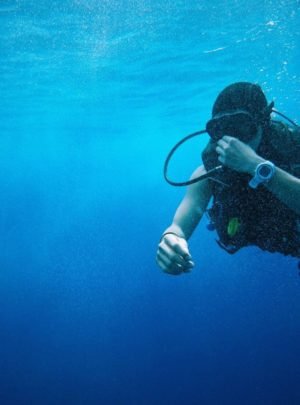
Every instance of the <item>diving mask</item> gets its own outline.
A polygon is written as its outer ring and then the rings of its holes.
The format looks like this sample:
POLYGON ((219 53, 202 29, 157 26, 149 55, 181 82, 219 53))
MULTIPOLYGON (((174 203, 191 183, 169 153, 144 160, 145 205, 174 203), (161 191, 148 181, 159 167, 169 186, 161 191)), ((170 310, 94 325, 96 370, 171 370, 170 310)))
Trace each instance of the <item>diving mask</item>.
POLYGON ((258 126, 252 115, 248 112, 243 110, 237 110, 237 111, 225 113, 216 114, 212 119, 207 122, 206 126, 206 130, 208 134, 209 134, 213 141, 217 141, 225 135, 233 136, 243 142, 247 142, 251 140, 256 134, 258 130, 258 126))
MULTIPOLYGON (((242 110, 235 110, 237 111, 217 114, 210 120, 206 123, 206 129, 201 130, 188 135, 175 144, 175 145, 168 154, 164 164, 164 176, 166 181, 170 184, 176 186, 185 186, 193 184, 208 178, 215 181, 219 181, 214 176, 218 171, 222 170, 222 164, 197 177, 183 182, 176 182, 168 178, 168 168, 169 162, 176 151, 183 143, 197 136, 209 133, 209 134, 213 141, 217 141, 225 135, 235 136, 242 141, 247 142, 258 132, 258 124, 249 112, 242 110)), ((272 112, 279 115, 296 127, 299 125, 282 113, 273 108, 275 104, 272 102, 268 108, 268 114, 264 113, 267 118, 272 112)), ((260 120, 261 125, 265 124, 260 120)))

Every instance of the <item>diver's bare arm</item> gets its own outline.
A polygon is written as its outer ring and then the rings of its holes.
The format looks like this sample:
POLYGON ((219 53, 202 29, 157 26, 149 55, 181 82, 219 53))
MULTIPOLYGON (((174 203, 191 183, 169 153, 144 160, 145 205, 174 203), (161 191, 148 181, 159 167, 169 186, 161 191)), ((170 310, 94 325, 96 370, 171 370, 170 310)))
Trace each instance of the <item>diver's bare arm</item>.
MULTIPOLYGON (((212 194, 210 180, 207 179, 191 185, 187 187, 186 193, 182 201, 176 211, 172 224, 166 229, 164 233, 168 232, 172 232, 188 240, 192 234, 202 217, 206 209, 212 194)), ((202 165, 192 174, 191 179, 192 179, 206 173, 205 169, 202 165)))
MULTIPOLYGON (((277 167, 275 167, 275 172, 273 178, 264 186, 271 192, 282 202, 289 208, 298 214, 300 214, 300 179, 277 167)), ((255 171, 258 164, 265 162, 265 159, 260 156, 256 155, 255 157, 248 161, 245 172, 253 176, 255 175, 255 171)))
MULTIPOLYGON (((265 162, 265 159, 257 154, 250 146, 230 136, 224 136, 218 143, 216 150, 219 156, 219 161, 230 168, 239 172, 247 173, 254 177, 256 168, 259 163, 265 162)), ((299 214, 300 214, 300 180, 287 172, 277 167, 276 166, 274 177, 265 185, 275 196, 292 210, 299 214)))
POLYGON ((266 185, 269 191, 270 191, 281 201, 285 204, 292 210, 298 214, 300 214, 300 179, 277 167, 276 167, 274 176, 266 185))

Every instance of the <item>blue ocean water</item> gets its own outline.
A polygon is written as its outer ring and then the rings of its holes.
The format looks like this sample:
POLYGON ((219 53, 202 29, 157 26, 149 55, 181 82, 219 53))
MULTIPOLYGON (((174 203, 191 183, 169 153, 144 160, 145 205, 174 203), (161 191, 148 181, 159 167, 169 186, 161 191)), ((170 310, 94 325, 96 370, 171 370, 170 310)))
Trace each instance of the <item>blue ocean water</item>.
MULTIPOLYGON (((161 233, 169 224, 184 191, 167 186, 162 176, 164 158, 173 144, 186 134, 203 128, 219 90, 233 82, 242 80, 258 82, 277 108, 299 122, 300 92, 300 5, 299 0, 230 0, 226 1, 88 0, 0 0, 1 74, 0 137, 0 241, 0 404, 300 404, 300 283, 296 260, 249 247, 231 257, 217 247, 214 234, 207 232, 204 219, 190 241, 190 248, 197 266, 191 274, 173 278, 160 272, 155 263, 157 243, 161 233)), ((191 142, 190 149, 183 149, 171 167, 173 175, 186 178, 199 163, 201 150, 207 141, 206 137, 191 142)))

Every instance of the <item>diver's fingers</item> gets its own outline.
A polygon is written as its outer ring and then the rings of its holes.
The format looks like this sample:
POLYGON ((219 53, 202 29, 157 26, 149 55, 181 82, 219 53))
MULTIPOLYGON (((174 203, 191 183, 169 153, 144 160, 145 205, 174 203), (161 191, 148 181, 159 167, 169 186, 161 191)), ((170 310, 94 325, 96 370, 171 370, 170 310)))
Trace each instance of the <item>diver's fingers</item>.
POLYGON ((165 245, 165 249, 159 248, 158 250, 157 257, 163 261, 170 268, 174 266, 175 268, 179 267, 183 272, 189 271, 194 267, 194 263, 190 260, 186 260, 181 256, 175 252, 171 250, 172 249, 166 246, 165 245), (165 250, 169 249, 169 251, 165 250))
POLYGON ((167 254, 166 254, 162 251, 159 249, 158 248, 157 257, 157 262, 162 263, 167 267, 171 267, 173 263, 171 259, 169 258, 167 254))
POLYGON ((157 259, 157 263, 160 268, 166 273, 174 275, 180 275, 183 271, 182 266, 178 264, 174 263, 176 264, 173 263, 165 257, 161 256, 160 255, 157 259))
POLYGON ((227 143, 225 138, 224 140, 224 136, 223 138, 219 139, 217 143, 218 146, 222 148, 224 148, 228 147, 228 141, 227 143))
POLYGON ((219 154, 218 159, 224 166, 226 162, 225 161, 225 157, 221 155, 220 156, 219 154))
POLYGON ((221 139, 220 141, 227 142, 225 143, 229 144, 233 141, 234 143, 237 139, 228 135, 224 135, 221 139))
POLYGON ((223 157, 225 154, 225 150, 219 146, 216 147, 216 152, 217 152, 219 156, 223 157))
POLYGON ((166 235, 168 236, 164 238, 164 240, 169 247, 175 252, 181 256, 186 260, 191 260, 192 258, 189 252, 187 241, 184 238, 175 236, 176 235, 166 235))
POLYGON ((170 262, 179 264, 185 267, 186 261, 183 256, 182 256, 174 250, 173 245, 172 247, 165 243, 161 243, 158 248, 158 254, 159 254, 167 258, 171 261, 170 262))
POLYGON ((195 265, 195 264, 192 260, 188 260, 185 265, 185 268, 188 270, 192 269, 195 265))

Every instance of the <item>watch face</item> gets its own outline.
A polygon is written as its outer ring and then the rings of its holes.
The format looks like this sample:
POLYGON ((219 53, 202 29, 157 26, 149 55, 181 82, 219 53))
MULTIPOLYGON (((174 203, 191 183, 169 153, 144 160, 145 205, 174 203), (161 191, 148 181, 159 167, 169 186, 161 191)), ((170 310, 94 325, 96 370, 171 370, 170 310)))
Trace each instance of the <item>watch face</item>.
POLYGON ((275 172, 275 167, 273 163, 268 161, 265 161, 257 166, 254 177, 250 180, 249 185, 251 187, 255 189, 258 185, 269 181, 273 176, 275 172))
POLYGON ((268 163, 267 163, 260 165, 258 173, 260 177, 268 179, 272 174, 273 170, 268 163))
POLYGON ((269 176, 271 172, 271 168, 270 167, 266 165, 262 165, 259 170, 259 175, 263 177, 264 177, 264 178, 269 176))

